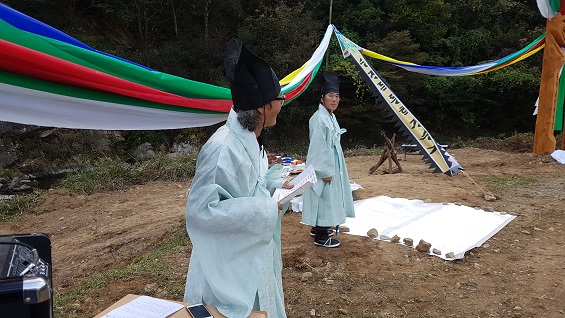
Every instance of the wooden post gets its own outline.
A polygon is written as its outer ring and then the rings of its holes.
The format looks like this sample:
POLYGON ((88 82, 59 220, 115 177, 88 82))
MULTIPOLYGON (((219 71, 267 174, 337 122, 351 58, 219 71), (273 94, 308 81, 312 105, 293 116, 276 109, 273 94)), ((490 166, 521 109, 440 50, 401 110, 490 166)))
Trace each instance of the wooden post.
MULTIPOLYGON (((565 45, 565 17, 561 12, 555 18, 547 19, 546 28, 546 36, 542 68, 542 74, 540 88, 538 108, 535 131, 533 152, 537 154, 543 154, 552 153, 556 148, 556 140, 553 134, 554 132, 555 114, 560 70, 565 62, 565 55, 563 48, 565 45)), ((565 0, 561 0, 561 8, 565 9, 565 0)), ((565 149, 565 140, 561 148, 565 149)))
POLYGON ((387 159, 389 164, 389 169, 383 172, 389 174, 398 173, 402 172, 402 169, 396 155, 396 151, 394 148, 396 134, 393 134, 392 138, 388 139, 383 131, 381 134, 384 138, 386 142, 385 149, 380 158, 378 162, 370 168, 369 174, 372 174, 377 171, 378 167, 387 159), (393 170, 392 167, 392 162, 394 161, 399 169, 393 170))

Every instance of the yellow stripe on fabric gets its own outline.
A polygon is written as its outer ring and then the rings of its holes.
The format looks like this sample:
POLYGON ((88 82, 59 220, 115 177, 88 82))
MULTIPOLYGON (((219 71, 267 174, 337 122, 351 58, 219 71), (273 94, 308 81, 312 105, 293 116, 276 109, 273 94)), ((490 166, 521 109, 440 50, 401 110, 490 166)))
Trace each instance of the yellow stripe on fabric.
POLYGON ((281 85, 286 85, 292 81, 308 64, 310 61, 309 59, 308 61, 304 63, 301 67, 284 77, 280 82, 281 85))
POLYGON ((419 65, 414 63, 403 61, 397 60, 378 53, 374 52, 370 50, 366 49, 363 48, 361 52, 362 52, 362 54, 367 56, 385 61, 395 63, 407 65, 419 66, 419 65))
POLYGON ((470 74, 468 75, 473 75, 482 74, 501 69, 507 66, 511 65, 515 63, 523 60, 527 58, 536 53, 545 47, 545 44, 542 44, 541 46, 523 55, 511 62, 512 63, 497 66, 480 72, 470 74))

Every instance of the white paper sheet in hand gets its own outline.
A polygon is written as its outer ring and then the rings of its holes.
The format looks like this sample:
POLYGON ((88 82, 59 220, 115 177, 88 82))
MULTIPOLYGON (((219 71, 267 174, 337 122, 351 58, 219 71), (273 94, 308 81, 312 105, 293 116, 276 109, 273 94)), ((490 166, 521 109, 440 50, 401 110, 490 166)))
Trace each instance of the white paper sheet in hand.
POLYGON ((295 186, 290 189, 278 188, 275 190, 272 197, 276 199, 278 203, 283 204, 289 201, 293 198, 304 193, 306 189, 307 189, 314 185, 317 181, 317 179, 314 168, 310 165, 301 173, 288 183, 295 186))

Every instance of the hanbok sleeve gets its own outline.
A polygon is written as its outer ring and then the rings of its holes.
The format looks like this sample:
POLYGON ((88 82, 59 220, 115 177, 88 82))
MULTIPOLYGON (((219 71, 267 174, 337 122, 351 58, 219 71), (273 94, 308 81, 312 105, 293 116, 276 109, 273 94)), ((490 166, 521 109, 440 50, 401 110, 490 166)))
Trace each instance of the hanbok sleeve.
POLYGON ((219 167, 217 167, 200 175, 189 195, 187 206, 187 230, 192 231, 201 231, 209 233, 218 233, 218 235, 253 233, 260 236, 269 241, 277 221, 278 211, 277 201, 269 196, 253 196, 253 190, 249 186, 250 173, 241 169, 235 173, 219 167))
POLYGON ((283 186, 283 185, 286 181, 287 180, 282 177, 283 170, 283 166, 279 164, 276 164, 271 167, 268 170, 265 176, 265 177, 267 184, 267 190, 272 194, 275 189, 275 188, 279 188, 283 186))

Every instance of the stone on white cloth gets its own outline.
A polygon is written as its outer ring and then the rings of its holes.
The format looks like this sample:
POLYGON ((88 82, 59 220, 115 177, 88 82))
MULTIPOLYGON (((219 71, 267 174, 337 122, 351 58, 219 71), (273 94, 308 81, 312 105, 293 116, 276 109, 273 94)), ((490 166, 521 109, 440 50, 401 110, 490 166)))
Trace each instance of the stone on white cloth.
POLYGON ((384 196, 379 196, 354 202, 356 217, 347 219, 345 225, 351 230, 346 234, 363 236, 367 236, 367 231, 374 227, 382 235, 390 237, 397 235, 402 239, 411 238, 416 242, 422 240, 431 243, 431 249, 436 249, 446 253, 453 252, 453 257, 449 257, 445 254, 437 256, 447 260, 460 259, 464 257, 465 252, 473 248, 478 247, 517 217, 506 213, 490 212, 470 207, 452 204, 426 203, 420 200, 412 200, 401 198, 392 198, 384 196))

